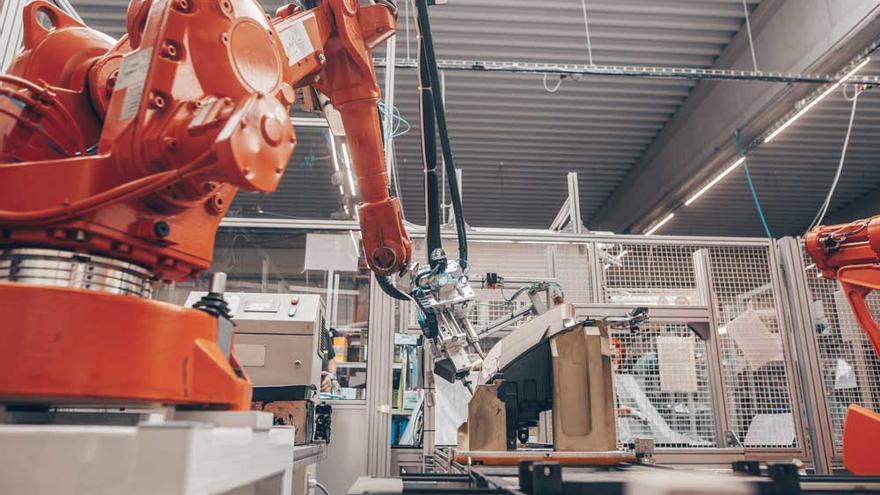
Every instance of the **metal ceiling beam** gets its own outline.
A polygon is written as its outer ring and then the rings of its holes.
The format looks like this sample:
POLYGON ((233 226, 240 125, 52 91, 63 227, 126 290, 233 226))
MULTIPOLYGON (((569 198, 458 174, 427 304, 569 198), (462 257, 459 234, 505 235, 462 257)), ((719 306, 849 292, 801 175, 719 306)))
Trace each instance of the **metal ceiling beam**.
MULTIPOLYGON (((742 128, 747 142, 756 137, 792 108, 794 102, 812 92, 815 87, 805 85, 791 86, 747 84, 719 86, 718 81, 701 82, 641 158, 626 179, 590 222, 592 227, 604 230, 639 232, 682 202, 691 193, 733 161, 736 155, 733 133, 736 128, 742 128)), ((842 3, 831 0, 765 0, 751 17, 759 66, 783 68, 792 72, 837 72, 843 65, 880 37, 880 23, 876 20, 880 8, 875 0, 861 0, 842 3)), ((746 35, 741 30, 718 60, 715 67, 747 67, 752 64, 746 35)))

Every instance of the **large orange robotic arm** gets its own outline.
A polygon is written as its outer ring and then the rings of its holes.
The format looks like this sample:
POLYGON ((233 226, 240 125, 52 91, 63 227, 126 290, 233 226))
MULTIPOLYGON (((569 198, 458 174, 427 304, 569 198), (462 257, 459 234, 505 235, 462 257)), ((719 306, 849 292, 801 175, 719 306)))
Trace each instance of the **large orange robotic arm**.
POLYGON ((166 280, 183 280, 210 266, 215 230, 238 188, 267 192, 275 191, 297 140, 288 115, 297 87, 313 85, 326 94, 342 115, 362 197, 360 216, 368 263, 380 276, 399 272, 410 260, 411 250, 396 198, 389 197, 381 132, 376 106, 380 94, 371 60, 371 49, 394 32, 394 14, 386 5, 359 6, 358 0, 327 0, 305 13, 289 5, 270 20, 254 0, 135 0, 129 7, 126 36, 117 43, 88 28, 46 2, 34 1, 25 8, 24 50, 6 75, 0 75, 0 94, 7 97, 0 105, 0 246, 53 247, 99 254, 136 263, 166 280))
POLYGON ((379 93, 369 51, 394 32, 394 12, 385 4, 360 7, 358 0, 323 0, 305 12, 288 5, 270 19, 255 0, 134 0, 128 9, 127 35, 117 42, 79 23, 47 2, 35 0, 24 8, 24 47, 7 74, 0 75, 0 319, 0 403, 156 403, 215 408, 248 408, 251 388, 231 349, 231 330, 221 297, 195 310, 148 299, 152 280, 185 280, 210 267, 215 233, 237 190, 275 191, 297 141, 289 116, 297 88, 311 84, 327 95, 342 115, 361 192, 360 217, 368 264, 381 276, 397 273, 409 263, 411 251, 396 198, 389 197, 377 108, 379 93))
MULTIPOLYGON (((866 333, 877 356, 880 357, 880 327, 866 301, 866 297, 872 292, 880 289, 880 215, 847 224, 816 227, 806 235, 806 249, 825 277, 839 281, 859 324, 866 333)), ((880 414, 858 405, 850 405, 845 422, 843 440, 844 465, 851 473, 859 475, 880 475, 880 459, 876 454, 877 446, 880 442, 880 414)))

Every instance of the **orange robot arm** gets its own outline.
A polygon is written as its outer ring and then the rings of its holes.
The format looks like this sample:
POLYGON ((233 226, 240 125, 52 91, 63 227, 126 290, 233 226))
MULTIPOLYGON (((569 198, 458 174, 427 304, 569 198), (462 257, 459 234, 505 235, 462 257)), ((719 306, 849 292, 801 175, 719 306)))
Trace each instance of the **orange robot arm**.
POLYGON ((276 189, 297 140, 288 115, 297 87, 312 84, 328 95, 342 115, 363 200, 360 215, 368 263, 380 276, 399 272, 410 261, 411 249, 396 198, 389 197, 380 126, 376 108, 380 94, 371 60, 371 49, 394 32, 394 13, 384 5, 361 7, 353 0, 328 0, 305 13, 289 6, 270 21, 253 0, 140 0, 130 4, 126 36, 117 43, 79 23, 48 3, 37 0, 25 8, 25 50, 0 80, 0 154, 0 247, 32 246, 60 248, 110 256, 145 266, 164 280, 183 280, 210 266, 214 234, 237 189, 270 192, 276 189))
POLYGON ((880 290, 880 215, 848 224, 817 227, 806 235, 806 249, 825 277, 835 279, 839 281, 860 325, 867 334, 877 355, 880 356, 880 326, 874 318, 865 299, 873 290, 880 290))
MULTIPOLYGON (((874 290, 880 290, 880 216, 847 224, 816 227, 806 235, 806 248, 825 277, 838 280, 862 329, 866 332, 876 354, 880 358, 880 327, 866 301, 866 297, 874 290)), ((876 454, 877 445, 880 440, 880 414, 852 403, 849 407, 844 427, 843 442, 844 466, 854 475, 880 475, 880 461, 876 454)))
POLYGON ((268 192, 276 190, 297 141, 289 114, 297 86, 316 85, 342 113, 363 199, 360 214, 368 263, 380 276, 398 272, 410 262, 411 250, 396 198, 389 197, 377 108, 379 92, 369 50, 394 32, 394 15, 386 5, 360 7, 358 0, 326 0, 307 12, 289 6, 270 19, 255 0, 134 0, 129 7, 126 36, 117 42, 83 25, 46 1, 35 0, 24 8, 24 47, 7 74, 0 75, 0 312, 4 319, 0 329, 0 401, 39 403, 98 401, 160 403, 246 409, 251 389, 232 352, 224 312, 184 308, 147 299, 151 280, 185 280, 210 267, 216 230, 238 189, 268 192))

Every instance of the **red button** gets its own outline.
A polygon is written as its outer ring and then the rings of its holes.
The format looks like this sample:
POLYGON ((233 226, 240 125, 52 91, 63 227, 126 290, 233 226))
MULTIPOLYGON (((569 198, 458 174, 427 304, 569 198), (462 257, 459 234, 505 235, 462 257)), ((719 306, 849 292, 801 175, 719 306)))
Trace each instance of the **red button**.
POLYGON ((292 297, 290 301, 291 305, 297 305, 299 302, 299 298, 297 297, 292 297))

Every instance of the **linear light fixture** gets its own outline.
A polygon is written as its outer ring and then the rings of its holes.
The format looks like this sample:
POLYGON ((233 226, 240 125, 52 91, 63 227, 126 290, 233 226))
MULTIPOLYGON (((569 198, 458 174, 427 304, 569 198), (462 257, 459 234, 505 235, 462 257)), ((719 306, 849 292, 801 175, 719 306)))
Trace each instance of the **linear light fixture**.
POLYGON ((819 95, 819 96, 811 101, 793 116, 764 139, 765 143, 769 142, 777 136, 792 124, 835 90, 843 83, 852 77, 861 69, 871 61, 870 56, 861 62, 841 79, 819 95))
POLYGON ((741 157, 721 173, 700 189, 700 190, 685 201, 685 206, 689 206, 693 203, 714 186, 742 164, 745 160, 745 157, 741 157))
POLYGON ((650 228, 644 235, 647 236, 653 235, 653 234, 667 223, 674 218, 675 213, 670 213, 660 221, 650 228))

